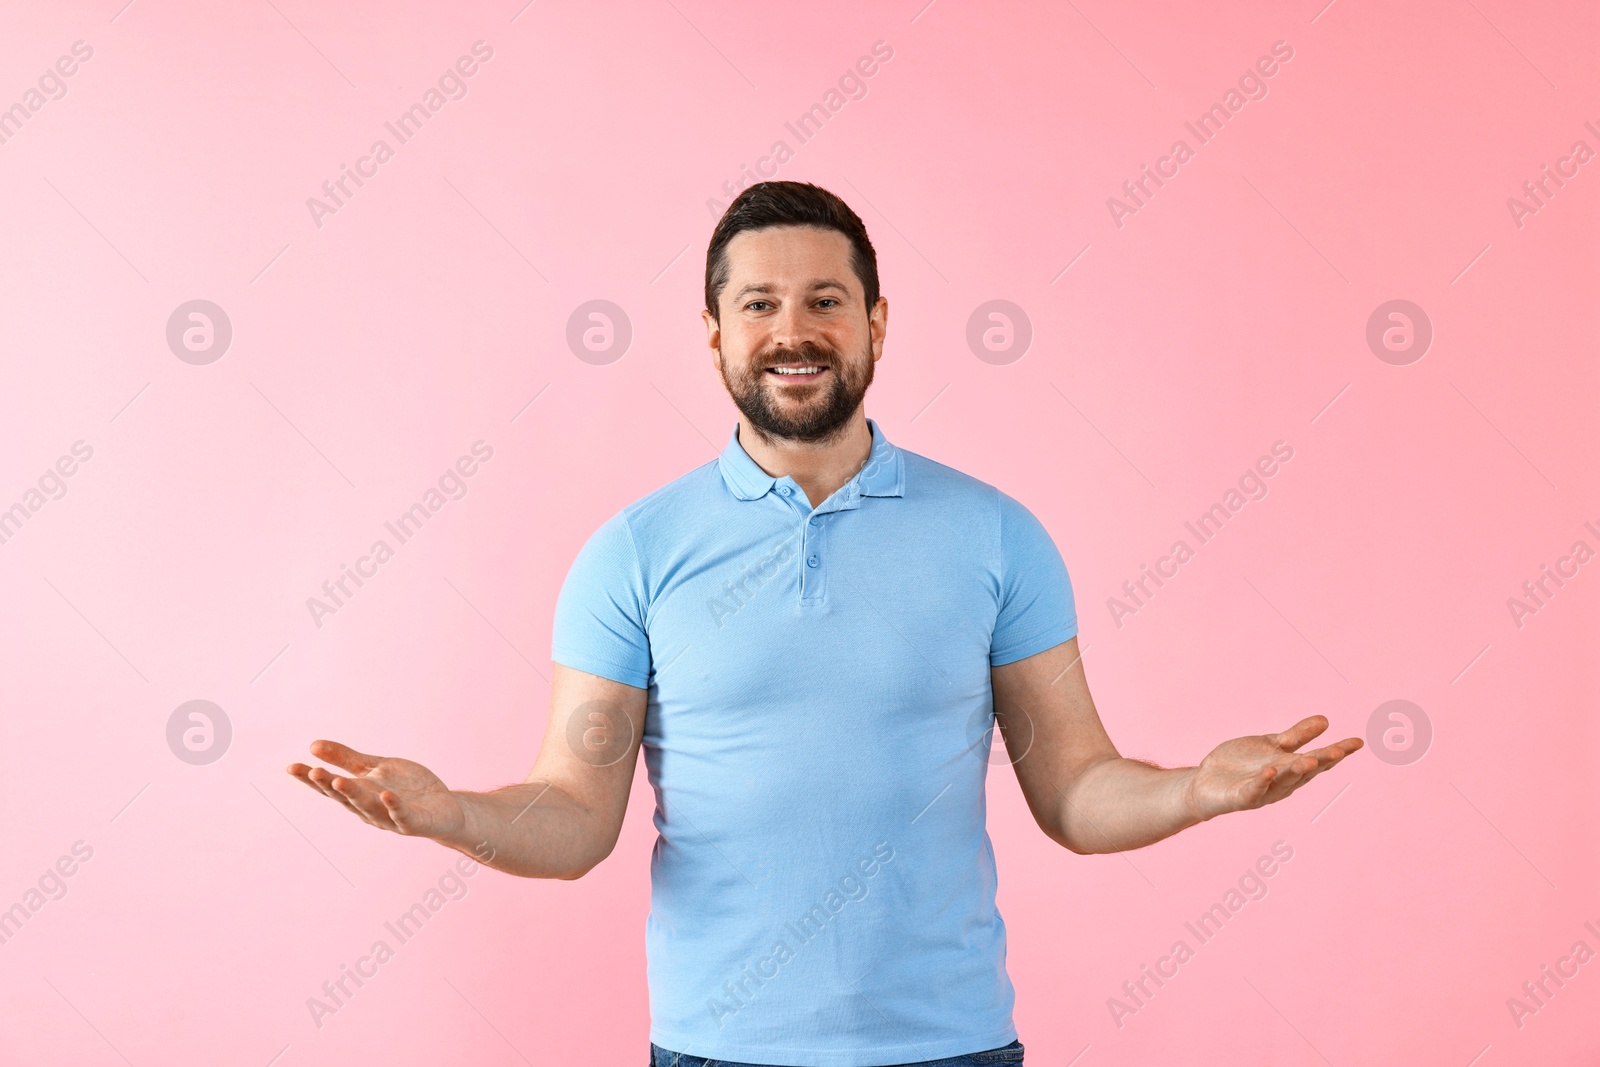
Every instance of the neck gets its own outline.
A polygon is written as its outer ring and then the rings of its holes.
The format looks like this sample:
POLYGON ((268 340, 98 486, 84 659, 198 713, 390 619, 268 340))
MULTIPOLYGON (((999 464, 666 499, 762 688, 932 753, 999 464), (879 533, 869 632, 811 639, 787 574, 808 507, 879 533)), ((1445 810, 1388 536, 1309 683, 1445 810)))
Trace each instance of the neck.
POLYGON ((871 431, 860 408, 844 426, 826 438, 814 441, 800 441, 768 435, 740 415, 738 435, 740 445, 764 472, 774 477, 789 476, 802 488, 813 508, 832 495, 864 466, 871 452, 871 431))

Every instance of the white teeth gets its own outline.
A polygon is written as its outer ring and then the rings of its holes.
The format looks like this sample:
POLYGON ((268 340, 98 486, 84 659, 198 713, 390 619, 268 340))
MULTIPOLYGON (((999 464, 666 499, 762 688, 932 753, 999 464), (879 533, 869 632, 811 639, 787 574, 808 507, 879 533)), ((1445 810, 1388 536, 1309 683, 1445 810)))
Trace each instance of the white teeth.
POLYGON ((776 367, 772 368, 776 373, 788 375, 797 374, 804 374, 820 372, 823 368, 819 366, 810 366, 812 367, 792 368, 776 367))

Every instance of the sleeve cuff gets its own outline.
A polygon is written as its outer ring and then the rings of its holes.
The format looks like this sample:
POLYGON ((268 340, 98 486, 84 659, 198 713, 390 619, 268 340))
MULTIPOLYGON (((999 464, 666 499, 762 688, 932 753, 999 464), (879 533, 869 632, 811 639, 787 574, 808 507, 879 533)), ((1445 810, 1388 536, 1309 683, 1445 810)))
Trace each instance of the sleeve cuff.
POLYGON ((990 657, 992 667, 1001 666, 1024 659, 1066 642, 1077 636, 1079 630, 1075 619, 1073 622, 1051 629, 1027 641, 1013 644, 1002 650, 992 650, 990 657))
POLYGON ((581 671, 641 689, 649 688, 649 670, 640 671, 637 667, 617 663, 589 655, 554 650, 552 657, 553 662, 581 671))

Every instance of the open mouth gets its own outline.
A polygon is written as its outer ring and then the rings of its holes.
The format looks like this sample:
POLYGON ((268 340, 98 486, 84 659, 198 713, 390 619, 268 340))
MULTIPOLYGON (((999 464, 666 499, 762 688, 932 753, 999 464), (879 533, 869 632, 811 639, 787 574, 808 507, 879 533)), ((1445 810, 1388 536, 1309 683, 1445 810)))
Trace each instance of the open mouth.
POLYGON ((766 373, 787 382, 812 382, 818 380, 827 372, 828 368, 824 366, 812 364, 785 364, 767 368, 766 373))

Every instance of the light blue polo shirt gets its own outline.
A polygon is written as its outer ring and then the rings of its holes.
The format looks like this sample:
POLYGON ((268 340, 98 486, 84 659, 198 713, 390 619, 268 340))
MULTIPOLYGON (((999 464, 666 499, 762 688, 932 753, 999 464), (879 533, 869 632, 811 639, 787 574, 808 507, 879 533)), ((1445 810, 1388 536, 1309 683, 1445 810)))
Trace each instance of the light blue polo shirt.
POLYGON ((736 429, 722 455, 630 505, 601 525, 577 555, 558 597, 552 642, 555 662, 649 690, 642 750, 656 799, 651 906, 646 932, 652 1041, 665 1049, 715 1059, 812 1067, 900 1064, 991 1049, 1015 1040, 1004 924, 995 907, 996 864, 985 826, 985 779, 993 734, 990 669, 1038 653, 1076 636, 1076 614, 1068 572, 1047 531, 1022 504, 982 481, 891 444, 870 419, 872 450, 861 472, 814 509, 792 477, 771 478, 744 452, 736 429))

